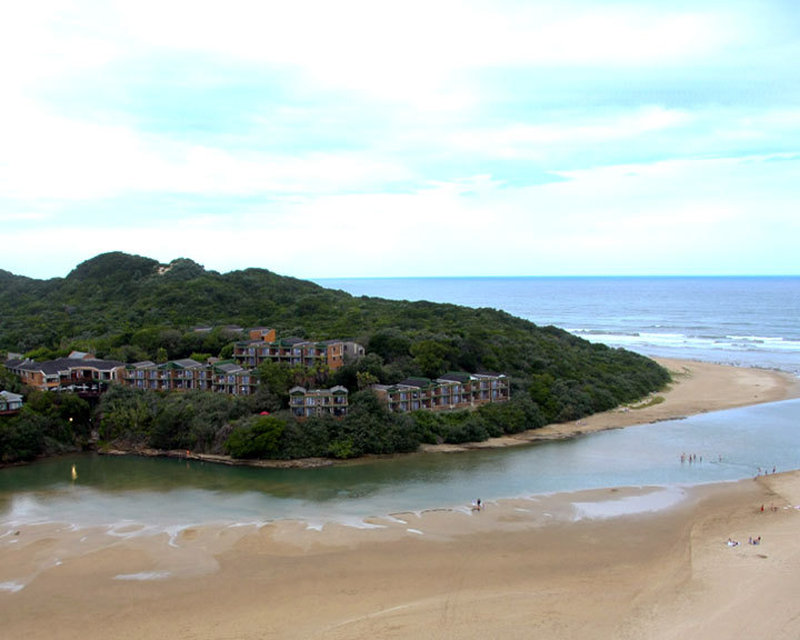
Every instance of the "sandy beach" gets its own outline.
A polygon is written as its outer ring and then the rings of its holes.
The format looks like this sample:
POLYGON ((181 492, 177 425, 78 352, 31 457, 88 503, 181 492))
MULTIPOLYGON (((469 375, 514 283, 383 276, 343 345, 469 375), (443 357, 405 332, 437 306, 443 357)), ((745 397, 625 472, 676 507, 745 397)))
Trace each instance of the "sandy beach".
MULTIPOLYGON (((300 522, 279 522, 260 527, 206 527, 149 535, 135 525, 123 531, 76 529, 55 524, 32 526, 0 536, 0 615, 4 637, 46 638, 335 638, 740 638, 800 638, 800 470, 736 482, 692 488, 639 488, 605 489, 492 502, 479 512, 465 507, 374 517, 362 529, 330 524, 317 531, 300 522)), ((618 410, 566 425, 555 425, 520 437, 560 438, 599 429, 622 427, 748 404, 800 397, 800 381, 779 372, 671 360, 662 362, 674 373, 674 384, 643 407, 618 410)))

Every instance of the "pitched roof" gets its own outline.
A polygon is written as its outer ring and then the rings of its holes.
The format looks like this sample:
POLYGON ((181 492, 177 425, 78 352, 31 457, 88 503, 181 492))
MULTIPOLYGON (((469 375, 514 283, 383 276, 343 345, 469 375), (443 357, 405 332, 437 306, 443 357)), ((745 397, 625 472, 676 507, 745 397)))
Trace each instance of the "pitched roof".
POLYGON ((408 386, 420 388, 428 387, 432 384, 432 380, 422 377, 410 377, 403 380, 396 385, 399 386, 408 386))
POLYGON ((337 385, 328 389, 311 389, 309 390, 301 386, 296 386, 289 390, 289 395, 316 395, 345 394, 349 393, 347 389, 341 385, 337 385))
POLYGON ((472 378, 471 374, 464 372, 448 372, 443 375, 439 377, 439 380, 460 382, 463 383, 468 381, 472 378))
POLYGON ((15 367, 19 370, 30 371, 34 372, 39 371, 47 375, 56 375, 74 369, 84 369, 89 368, 101 371, 110 371, 116 368, 125 367, 124 363, 112 360, 90 359, 58 358, 58 359, 40 362, 31 361, 21 363, 15 367))
POLYGON ((191 369, 198 368, 204 366, 204 365, 197 361, 190 358, 186 358, 172 361, 170 363, 178 367, 186 369, 193 368, 191 369))
POLYGON ((227 374, 238 373, 246 370, 238 364, 229 362, 223 363, 217 363, 213 365, 215 369, 227 374))
POLYGON ((152 368, 156 366, 154 362, 147 360, 133 363, 126 365, 126 368, 131 369, 141 369, 152 368))

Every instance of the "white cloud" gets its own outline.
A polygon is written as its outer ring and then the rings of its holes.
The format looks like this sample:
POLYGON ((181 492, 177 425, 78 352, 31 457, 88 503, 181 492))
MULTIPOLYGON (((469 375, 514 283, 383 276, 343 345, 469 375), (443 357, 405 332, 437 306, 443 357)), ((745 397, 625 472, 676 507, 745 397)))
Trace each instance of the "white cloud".
POLYGON ((75 120, 43 112, 34 102, 6 102, 0 129, 3 145, 0 151, 0 195, 8 198, 81 199, 111 198, 127 193, 158 192, 213 195, 220 194, 240 195, 295 192, 311 193, 369 187, 381 182, 408 179, 409 171, 393 163, 355 152, 333 154, 313 151, 303 155, 281 155, 265 152, 235 152, 160 136, 142 134, 126 126, 75 120))
POLYGON ((104 13, 102 4, 79 2, 71 0, 38 0, 32 3, 20 2, 3 3, 0 7, 0 58, 4 60, 2 81, 0 85, 0 97, 17 96, 20 91, 29 89, 49 79, 82 72, 92 71, 107 65, 122 55, 122 42, 115 38, 117 27, 104 28, 102 20, 104 13))
POLYGON ((25 211, 17 211, 13 212, 0 212, 0 223, 27 222, 34 222, 46 220, 51 218, 50 214, 41 212, 25 211))
POLYGON ((692 57, 734 42, 740 35, 731 30, 736 11, 685 10, 635 3, 600 6, 595 2, 569 2, 552 5, 511 2, 426 2, 414 0, 396 6, 362 0, 296 3, 232 0, 224 6, 208 2, 160 2, 153 0, 114 3, 121 19, 132 36, 154 46, 209 50, 249 59, 332 68, 339 64, 368 69, 376 57, 392 68, 424 66, 425 61, 441 68, 515 63, 645 64, 650 62, 692 57))
POLYGON ((580 117, 558 122, 549 122, 537 124, 517 123, 493 129, 473 129, 457 131, 449 135, 447 142, 452 147, 466 151, 481 152, 502 157, 533 156, 541 158, 550 147, 561 145, 586 145, 631 139, 646 134, 679 127, 691 121, 692 116, 685 111, 653 105, 605 115, 584 114, 580 117))
POLYGON ((7 258, 22 260, 27 245, 55 254, 68 254, 72 261, 64 270, 100 251, 118 249, 168 260, 191 250, 189 257, 221 271, 255 265, 297 277, 406 275, 648 273, 766 273, 784 270, 800 231, 795 199, 787 199, 775 186, 796 179, 800 166, 799 158, 754 157, 745 159, 718 159, 662 162, 651 165, 623 165, 568 173, 566 182, 508 189, 487 177, 436 185, 407 194, 369 193, 321 196, 266 204, 243 213, 208 216, 190 224, 167 217, 157 223, 99 227, 34 229, 11 231, 7 258), (780 225, 779 237, 769 232, 780 225))
POLYGON ((539 3, 511 2, 460 2, 448 0, 433 3, 416 0, 393 5, 365 0, 320 1, 297 3, 260 0, 231 0, 226 3, 180 0, 121 0, 111 3, 51 0, 44 9, 40 3, 6 9, 1 52, 24 63, 15 65, 20 82, 90 69, 115 61, 151 55, 166 57, 179 52, 200 54, 221 60, 237 60, 268 67, 296 70, 309 89, 345 90, 431 109, 463 109, 480 98, 469 80, 469 70, 504 67, 619 66, 673 65, 720 54, 743 43, 742 16, 729 6, 715 12, 634 3, 603 6, 595 2, 539 3))
POLYGON ((671 271, 678 258, 702 270, 704 254, 714 255, 715 264, 734 264, 734 255, 750 255, 748 269, 763 272, 800 232, 796 218, 800 113, 795 107, 793 58, 777 54, 798 49, 777 8, 759 3, 533 2, 411 2, 393 5, 356 0, 335 3, 139 1, 44 0, 33 5, 7 3, 0 10, 0 56, 9 61, 0 89, 0 220, 4 221, 5 260, 21 265, 31 245, 68 257, 67 269, 93 253, 118 248, 167 260, 193 247, 195 259, 218 269, 256 264, 300 276, 477 273, 590 273, 597 269, 671 271), (721 68, 740 83, 724 99, 704 92, 704 81, 721 68), (242 243, 254 232, 302 238, 303 245, 242 243), (103 225, 83 223, 82 206, 96 212, 106 201, 111 210, 103 225), (184 123, 183 108, 210 130, 200 137, 184 123), (63 246, 77 240, 95 250, 79 255, 63 246), (216 83, 229 73, 237 80, 230 93, 216 83), (548 173, 562 181, 525 187, 548 173), (175 92, 162 103, 152 95, 167 86, 175 92), (137 123, 158 121, 159 131, 138 129, 137 123), (251 96, 246 108, 237 101, 237 91, 251 96), (567 87, 577 75, 593 84, 567 87), (175 211, 157 209, 168 198, 175 211))

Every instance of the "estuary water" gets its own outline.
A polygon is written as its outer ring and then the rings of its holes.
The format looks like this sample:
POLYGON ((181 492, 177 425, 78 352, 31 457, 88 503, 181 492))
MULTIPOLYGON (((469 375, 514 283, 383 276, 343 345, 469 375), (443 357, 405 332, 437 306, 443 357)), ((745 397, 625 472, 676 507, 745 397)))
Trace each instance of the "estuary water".
POLYGON ((800 468, 797 426, 800 399, 696 416, 689 419, 604 432, 569 441, 554 442, 504 449, 448 454, 417 454, 348 465, 311 469, 264 469, 222 466, 196 461, 87 455, 55 459, 33 465, 0 471, 0 535, 22 525, 59 522, 80 526, 125 526, 135 522, 165 529, 207 523, 258 524, 281 519, 300 519, 315 527, 331 521, 359 526, 366 517, 441 507, 464 508, 478 495, 485 500, 605 487, 630 486, 683 486, 742 479, 767 471, 800 468), (683 453, 697 455, 695 463, 680 462, 683 453), (70 479, 73 464, 78 478, 70 479))
MULTIPOLYGON (((300 519, 315 527, 331 521, 363 526, 366 517, 433 508, 465 508, 478 495, 485 500, 616 486, 662 486, 678 492, 682 486, 742 479, 764 471, 800 469, 800 400, 792 400, 584 436, 572 441, 454 454, 419 454, 325 468, 279 470, 221 466, 195 461, 85 455, 54 459, 25 467, 0 469, 0 541, 18 526, 54 522, 78 526, 106 526, 113 530, 135 524, 162 531, 206 523, 257 524, 282 519, 300 519), (681 462, 681 454, 696 454, 697 462, 681 462)), ((499 308, 541 324, 554 324, 595 340, 649 354, 800 371, 800 278, 586 278, 481 278, 321 281, 324 285, 356 294, 405 299, 427 299, 469 306, 499 308)))

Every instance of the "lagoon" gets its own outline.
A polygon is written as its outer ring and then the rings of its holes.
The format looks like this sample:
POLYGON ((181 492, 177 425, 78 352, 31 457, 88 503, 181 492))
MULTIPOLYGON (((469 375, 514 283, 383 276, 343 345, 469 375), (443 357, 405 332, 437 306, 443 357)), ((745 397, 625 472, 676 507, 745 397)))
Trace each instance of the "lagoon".
POLYGON ((488 501, 604 487, 637 486, 684 486, 737 480, 776 470, 800 469, 800 398, 586 435, 569 441, 548 442, 511 448, 444 454, 421 453, 311 469, 268 469, 223 466, 205 462, 155 458, 113 457, 84 454, 43 461, 27 466, 0 470, 0 537, 20 526, 58 522, 77 527, 101 526, 122 527, 134 524, 158 530, 205 524, 256 525, 283 519, 301 520, 316 528, 329 521, 364 527, 368 517, 439 508, 466 508, 476 496, 488 501), (682 453, 698 455, 697 463, 680 462, 682 453), (71 471, 74 464, 77 476, 73 481, 71 471))

